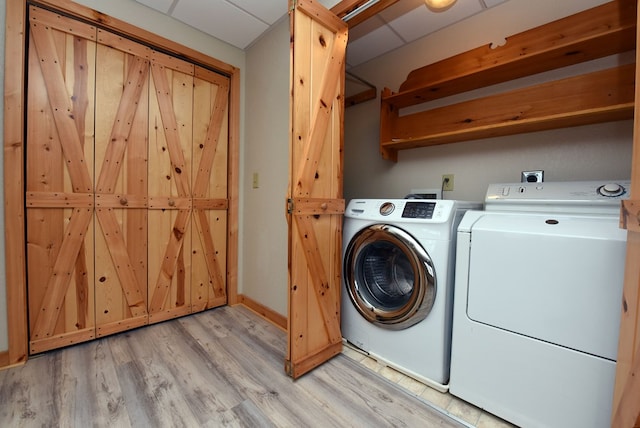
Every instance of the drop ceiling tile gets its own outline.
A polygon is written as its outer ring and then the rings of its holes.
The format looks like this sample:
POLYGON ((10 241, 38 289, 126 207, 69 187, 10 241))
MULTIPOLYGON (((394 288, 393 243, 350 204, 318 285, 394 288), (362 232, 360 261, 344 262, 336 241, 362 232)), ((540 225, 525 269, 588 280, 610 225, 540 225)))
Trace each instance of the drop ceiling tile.
POLYGON ((387 24, 400 35, 405 42, 410 42, 462 20, 483 10, 482 6, 478 0, 458 0, 451 8, 441 12, 433 12, 425 6, 415 9, 413 12, 402 15, 387 24))
POLYGON ((391 6, 385 9, 378 14, 385 22, 389 22, 394 20, 403 15, 411 12, 419 8, 426 8, 424 0, 405 0, 403 1, 399 1, 391 6))
POLYGON ((488 8, 490 8, 499 4, 503 3, 508 0, 484 0, 484 2, 488 8))
MULTIPOLYGON (((482 11, 483 4, 491 7, 509 0, 458 0, 449 10, 439 13, 432 12, 425 7, 424 0, 402 0, 375 16, 350 30, 347 57, 347 64, 351 66, 360 64, 463 19, 482 11)), ((288 0, 134 0, 139 3, 171 16, 191 26, 241 49, 245 49, 271 27, 287 17, 288 0)), ((329 8, 335 5, 340 0, 315 0, 329 8)))
POLYGON ((179 0, 171 16, 189 25, 237 47, 243 49, 268 29, 268 25, 224 0, 179 0))
POLYGON ((383 26, 355 40, 349 42, 347 46, 347 56, 346 61, 348 65, 352 67, 363 63, 382 54, 397 48, 404 44, 403 40, 399 37, 387 26, 383 26))
POLYGON ((169 10, 174 0, 136 0, 137 2, 159 11, 166 14, 169 10))
POLYGON ((275 23, 282 17, 287 14, 288 4, 288 0, 262 0, 258 1, 254 0, 229 0, 229 2, 233 4, 270 25, 275 23))
POLYGON ((386 25, 385 21, 378 16, 373 16, 373 17, 350 29, 348 35, 350 43, 386 25))

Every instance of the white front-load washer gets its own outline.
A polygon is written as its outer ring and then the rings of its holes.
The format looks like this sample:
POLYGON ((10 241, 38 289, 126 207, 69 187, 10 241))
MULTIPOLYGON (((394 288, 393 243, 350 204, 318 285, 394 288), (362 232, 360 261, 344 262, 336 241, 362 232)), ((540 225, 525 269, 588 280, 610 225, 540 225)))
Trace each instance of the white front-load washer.
POLYGON ((439 390, 446 391, 449 378, 453 285, 456 227, 467 209, 481 209, 482 204, 448 200, 384 199, 354 199, 348 204, 345 214, 343 237, 344 246, 341 327, 344 339, 379 361, 439 390))
POLYGON ((458 229, 450 392, 461 398, 522 427, 596 428, 609 426, 615 374, 626 245, 626 231, 619 227, 620 200, 628 197, 629 181, 612 182, 559 182, 496 184, 488 187, 484 211, 467 211, 458 229))

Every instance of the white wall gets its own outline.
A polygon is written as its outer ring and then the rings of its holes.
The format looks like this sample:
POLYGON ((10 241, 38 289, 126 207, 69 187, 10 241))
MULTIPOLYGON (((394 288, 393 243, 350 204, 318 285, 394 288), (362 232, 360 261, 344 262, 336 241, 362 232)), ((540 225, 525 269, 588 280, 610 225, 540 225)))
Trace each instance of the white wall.
MULTIPOLYGON (((289 22, 286 16, 248 49, 246 59, 247 102, 246 111, 246 146, 243 154, 244 162, 242 194, 244 211, 242 227, 244 234, 241 251, 242 269, 242 293, 282 315, 287 316, 288 291, 288 236, 285 212, 285 201, 289 179, 289 82, 290 78, 289 35, 289 22), (259 187, 255 190, 251 184, 254 172, 259 175, 259 187)), ((321 4, 329 9, 339 0, 320 0, 321 4)))
MULTIPOLYGON (((442 174, 454 173, 454 191, 444 193, 447 199, 483 200, 488 183, 520 181, 520 171, 531 169, 544 169, 546 181, 629 178, 631 169, 632 121, 625 121, 464 142, 446 145, 400 151, 397 163, 383 160, 379 153, 379 99, 345 109, 345 198, 368 198, 403 197, 413 188, 440 188, 442 174)), ((510 0, 505 3, 351 70, 356 75, 377 85, 379 90, 386 86, 396 91, 411 70, 525 30, 595 6, 605 2, 600 0, 578 0, 571 2, 551 0, 510 0)), ((628 55, 621 55, 502 85, 476 93, 486 93, 497 88, 506 89, 520 84, 546 80, 550 77, 560 77, 589 69, 596 69, 630 61, 628 55)), ((463 99, 464 95, 450 99, 463 99)))
POLYGON ((243 155, 245 164, 244 173, 244 184, 241 190, 244 198, 244 215, 243 222, 244 238, 241 256, 243 260, 243 294, 283 315, 287 316, 287 289, 288 279, 287 256, 287 226, 285 214, 285 200, 287 193, 289 166, 289 27, 286 18, 265 35, 247 51, 246 62, 247 97, 246 116, 246 146, 243 155), (255 172, 259 178, 259 188, 252 188, 252 177, 255 172))

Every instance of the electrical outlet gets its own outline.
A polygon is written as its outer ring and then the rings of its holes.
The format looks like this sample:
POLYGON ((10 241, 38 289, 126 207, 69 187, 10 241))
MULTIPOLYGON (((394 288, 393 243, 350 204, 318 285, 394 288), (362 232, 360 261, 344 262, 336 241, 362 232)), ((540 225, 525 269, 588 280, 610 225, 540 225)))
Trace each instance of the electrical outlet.
POLYGON ((442 190, 445 191, 453 191, 454 189, 454 174, 443 174, 442 177, 442 190))
POLYGON ((253 189, 255 189, 259 188, 259 174, 256 172, 253 173, 252 181, 252 185, 253 189))
POLYGON ((530 171, 522 171, 521 176, 521 182, 543 182, 544 171, 542 170, 532 170, 530 171))

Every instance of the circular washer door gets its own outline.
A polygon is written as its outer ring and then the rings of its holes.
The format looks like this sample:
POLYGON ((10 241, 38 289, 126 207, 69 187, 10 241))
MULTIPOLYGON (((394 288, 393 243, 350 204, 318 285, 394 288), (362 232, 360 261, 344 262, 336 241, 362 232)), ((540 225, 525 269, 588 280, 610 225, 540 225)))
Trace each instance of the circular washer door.
POLYGON ((345 254, 343 270, 348 294, 358 312, 367 320, 383 328, 398 330, 407 328, 423 320, 430 312, 436 296, 436 276, 431 258, 419 243, 409 234, 403 230, 394 226, 385 224, 375 224, 359 231, 348 244, 345 254))

